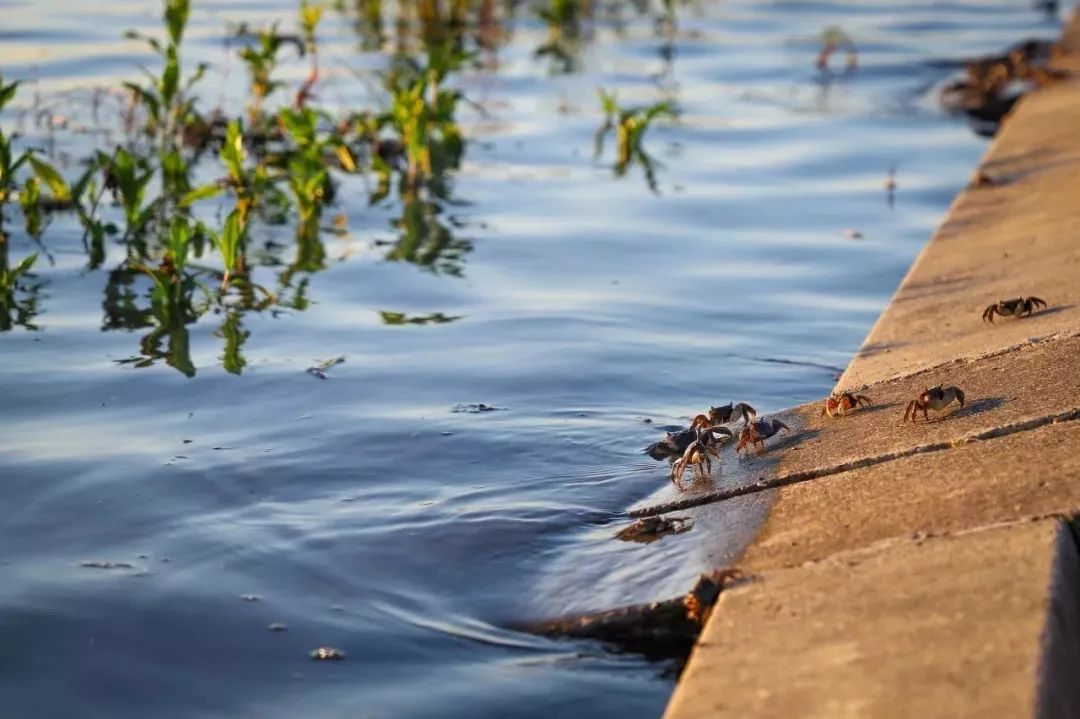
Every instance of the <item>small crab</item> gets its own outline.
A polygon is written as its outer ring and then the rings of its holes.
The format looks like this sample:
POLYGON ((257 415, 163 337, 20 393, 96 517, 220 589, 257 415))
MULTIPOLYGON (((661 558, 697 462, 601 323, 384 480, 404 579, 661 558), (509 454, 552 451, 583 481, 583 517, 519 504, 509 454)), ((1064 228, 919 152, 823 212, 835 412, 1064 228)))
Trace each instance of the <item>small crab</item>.
POLYGON ((726 424, 736 422, 741 419, 747 424, 756 417, 756 409, 745 403, 741 402, 736 404, 730 403, 728 405, 717 407, 710 407, 708 414, 708 418, 713 425, 726 424))
POLYGON ((834 393, 826 400, 821 412, 821 416, 837 417, 846 415, 853 409, 863 405, 870 406, 873 404, 869 398, 861 394, 854 394, 850 392, 843 392, 841 393, 834 393))
POLYGON ((1018 318, 1029 315, 1042 307, 1046 307, 1047 303, 1039 297, 1030 296, 1030 297, 1019 297, 1008 300, 1002 300, 995 304, 989 305, 984 311, 982 315, 983 320, 993 323, 995 314, 1002 316, 1013 316, 1018 318))
POLYGON ((682 455, 672 463, 671 472, 671 479, 677 486, 681 486, 681 480, 688 466, 693 465, 695 469, 695 475, 704 477, 711 473, 712 461, 713 456, 719 461, 720 455, 720 447, 725 438, 729 440, 733 438, 732 432, 724 427, 702 427, 694 430, 697 434, 695 440, 689 444, 682 455))
POLYGON ((694 476, 706 476, 711 473, 711 457, 712 453, 706 441, 698 439, 691 443, 681 457, 672 463, 671 470, 671 480, 677 487, 681 487, 681 481, 688 466, 694 465, 694 476))
POLYGON ((965 403, 965 395, 960 388, 953 386, 944 387, 939 385, 928 389, 919 394, 916 399, 909 402, 906 408, 903 421, 915 422, 917 412, 921 411, 924 415, 924 421, 928 421, 928 410, 940 411, 955 401, 963 407, 965 403))
POLYGON ((666 433, 663 439, 646 447, 643 453, 658 461, 666 459, 670 462, 678 460, 692 443, 698 438, 699 430, 708 429, 714 433, 724 435, 729 439, 734 439, 731 431, 723 427, 713 426, 708 417, 700 414, 694 417, 689 428, 673 432, 666 433))
POLYGON ((782 430, 788 433, 791 431, 789 427, 778 419, 763 419, 749 423, 741 430, 736 452, 740 451, 748 445, 762 451, 764 447, 764 440, 773 436, 782 430))

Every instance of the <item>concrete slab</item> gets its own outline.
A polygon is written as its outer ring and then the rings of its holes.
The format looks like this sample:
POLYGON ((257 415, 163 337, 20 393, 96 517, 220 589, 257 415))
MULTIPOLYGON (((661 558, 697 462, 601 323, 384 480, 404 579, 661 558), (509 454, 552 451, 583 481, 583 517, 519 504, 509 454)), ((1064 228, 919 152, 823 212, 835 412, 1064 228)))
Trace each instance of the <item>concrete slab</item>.
POLYGON ((1080 422, 1070 422, 965 445, 936 454, 921 454, 880 465, 842 473, 776 490, 768 519, 761 532, 737 563, 746 572, 818 561, 838 552, 868 546, 886 539, 955 533, 978 527, 1055 514, 1072 515, 1080 511, 1080 422))
POLYGON ((1041 655, 1040 635, 1050 603, 1048 591, 1061 524, 1050 519, 923 541, 901 540, 836 555, 823 562, 802 567, 763 572, 755 582, 723 592, 664 717, 668 719, 693 719, 722 716, 789 717, 1032 717, 1037 703, 1041 655))
POLYGON ((932 241, 925 248, 836 386, 844 387, 868 384, 963 357, 1000 350, 1031 337, 1080 330, 1080 215, 1074 188, 1080 187, 1080 148, 1076 130, 1080 125, 1080 23, 1075 17, 1061 43, 1071 53, 1056 60, 1056 67, 1076 74, 1074 78, 1048 86, 1024 98, 990 145, 981 168, 996 184, 961 192, 932 241), (1000 319, 993 325, 981 321, 982 309, 1001 299, 1034 295, 1051 303, 1047 310, 1022 320, 1000 319))
POLYGON ((963 443, 971 438, 1005 432, 1056 416, 1080 411, 1080 335, 1027 345, 982 359, 953 362, 910 376, 867 387, 863 390, 876 404, 839 419, 820 416, 821 403, 801 406, 778 415, 793 427, 793 435, 767 441, 768 452, 761 457, 737 458, 731 446, 724 451, 721 471, 714 478, 678 491, 669 484, 630 509, 632 516, 679 509, 730 495, 741 490, 778 486, 917 453, 963 443), (931 422, 902 423, 905 405, 923 389, 936 384, 957 385, 968 395, 965 408, 955 405, 939 415, 931 414, 931 422))

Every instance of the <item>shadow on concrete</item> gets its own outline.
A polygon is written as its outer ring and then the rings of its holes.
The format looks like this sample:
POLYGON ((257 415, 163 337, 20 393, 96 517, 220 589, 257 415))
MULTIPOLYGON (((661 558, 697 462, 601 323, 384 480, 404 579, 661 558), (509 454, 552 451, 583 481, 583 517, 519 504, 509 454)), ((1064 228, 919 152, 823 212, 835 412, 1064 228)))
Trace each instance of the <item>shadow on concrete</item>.
POLYGON ((991 397, 989 398, 980 398, 967 403, 964 407, 942 418, 974 415, 995 409, 1003 405, 1007 402, 1007 398, 1003 397, 991 397))
POLYGON ((905 285, 897 295, 894 302, 898 303, 920 299, 933 296, 958 292, 966 288, 979 279, 974 275, 965 275, 957 277, 936 279, 924 282, 913 282, 905 285))
POLYGON ((881 342, 868 344, 859 349, 855 356, 858 358, 864 358, 869 357, 898 348, 906 346, 909 342, 897 341, 891 342, 881 342))

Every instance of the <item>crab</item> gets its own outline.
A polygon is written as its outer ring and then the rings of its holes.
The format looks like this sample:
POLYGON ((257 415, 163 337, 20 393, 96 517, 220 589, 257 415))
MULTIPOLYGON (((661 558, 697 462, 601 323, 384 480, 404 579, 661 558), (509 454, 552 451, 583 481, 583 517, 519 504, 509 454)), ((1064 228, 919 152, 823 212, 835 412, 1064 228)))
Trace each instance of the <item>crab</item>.
POLYGON ((873 404, 869 398, 861 394, 854 394, 850 392, 843 392, 841 393, 834 393, 826 400, 821 412, 821 416, 837 417, 846 415, 852 410, 864 405, 870 406, 873 404))
POLYGON ((740 451, 748 445, 761 451, 764 447, 764 440, 773 436, 782 430, 788 433, 792 432, 790 428, 779 419, 762 419, 746 424, 740 432, 739 441, 736 447, 736 452, 740 451))
MULTIPOLYGON (((683 455, 692 442, 698 439, 699 430, 707 429, 713 433, 725 436, 729 440, 734 438, 733 433, 725 427, 715 426, 706 415, 700 414, 694 417, 689 428, 674 432, 667 432, 663 439, 646 447, 643 453, 658 461, 666 459, 673 463, 683 455)), ((722 441, 720 437, 715 437, 716 441, 722 441)))
POLYGON ((993 323, 995 314, 1002 316, 1014 316, 1018 318, 1029 315, 1042 307, 1046 307, 1047 303, 1039 297, 1030 296, 1030 297, 1019 297, 1007 300, 1002 300, 995 304, 989 305, 984 311, 982 315, 983 320, 993 323))
POLYGON ((938 385, 922 392, 913 400, 909 402, 906 408, 903 420, 905 422, 909 420, 914 423, 916 419, 916 415, 920 410, 924 415, 924 421, 929 421, 927 410, 941 411, 954 402, 958 402, 962 408, 965 403, 965 395, 959 387, 938 385))
POLYGON ((736 404, 730 403, 728 405, 717 407, 710 407, 708 414, 708 419, 714 425, 726 424, 736 422, 741 419, 747 424, 756 417, 756 409, 745 403, 741 402, 736 404))
POLYGON ((686 448, 681 456, 672 462, 671 471, 671 479, 676 486, 681 486, 681 482, 686 470, 690 465, 694 465, 695 475, 704 477, 711 473, 712 463, 712 458, 719 460, 722 437, 729 439, 733 438, 732 432, 724 427, 700 427, 695 429, 696 437, 686 448))

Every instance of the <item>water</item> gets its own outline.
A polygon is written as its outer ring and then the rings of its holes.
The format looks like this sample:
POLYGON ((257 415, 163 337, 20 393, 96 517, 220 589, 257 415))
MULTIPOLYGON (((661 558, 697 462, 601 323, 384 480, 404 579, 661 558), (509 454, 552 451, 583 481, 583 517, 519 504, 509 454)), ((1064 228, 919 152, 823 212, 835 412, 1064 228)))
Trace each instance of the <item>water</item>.
MULTIPOLYGON (((883 3, 735 1, 680 5, 675 36, 627 4, 596 12, 571 74, 533 52, 547 42, 547 29, 525 5, 504 20, 510 35, 485 65, 453 80, 473 102, 463 117, 470 143, 449 204, 404 207, 394 198, 369 208, 364 181, 346 182, 332 213, 346 216, 348 233, 324 236, 327 260, 293 308, 246 314, 228 331, 246 333, 240 376, 223 368, 223 316, 207 313, 180 338, 144 343, 148 287, 136 281, 133 308, 106 299, 110 272, 124 257, 115 247, 101 270, 86 271, 79 228, 61 216, 44 232, 31 325, 2 333, 0 588, 0 693, 6 713, 38 717, 98 716, 423 717, 658 716, 674 684, 669 668, 585 642, 556 642, 513 631, 518 621, 672 596, 710 561, 696 530, 648 545, 615 542, 616 513, 665 484, 664 470, 637 453, 659 430, 715 403, 744 400, 767 412, 826 394, 913 259, 974 167, 985 143, 936 108, 933 89, 953 72, 947 60, 999 50, 1025 36, 1055 37, 1058 25, 1019 1, 883 3), (681 118, 652 127, 645 141, 657 164, 655 193, 637 166, 616 178, 611 146, 600 162, 591 157, 599 85, 617 90, 623 103, 678 102, 681 118), (835 23, 854 36, 861 54, 858 72, 822 78, 812 66, 820 30, 835 23), (347 651, 345 662, 315 664, 306 653, 323 644, 347 651), (336 355, 347 358, 321 381, 303 370, 336 355), (899 187, 891 208, 882 184, 893 165, 899 187), (454 405, 483 402, 501 411, 453 412, 454 405), (417 247, 401 228, 419 225, 427 242, 417 247)), ((159 27, 155 2, 0 1, 0 73, 29 82, 18 103, 26 111, 34 93, 59 115, 86 109, 88 89, 134 78, 147 53, 120 32, 159 27)), ((244 69, 227 55, 223 22, 294 22, 291 1, 196 0, 185 52, 215 65, 202 102, 239 111, 244 69)), ((331 11, 321 28, 326 76, 317 97, 333 111, 376 103, 381 54, 360 49, 351 18, 331 11)), ((115 138, 56 132, 55 158, 70 178, 75 159, 115 138)), ((50 140, 23 112, 4 118, 41 147, 50 140)), ((288 260, 268 251, 259 276, 271 280, 288 260)), ((11 257, 41 249, 14 228, 11 257)), ((296 85, 306 65, 291 61, 283 74, 296 85)), ((726 510, 761 515, 742 502, 726 510)))

